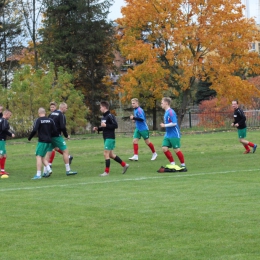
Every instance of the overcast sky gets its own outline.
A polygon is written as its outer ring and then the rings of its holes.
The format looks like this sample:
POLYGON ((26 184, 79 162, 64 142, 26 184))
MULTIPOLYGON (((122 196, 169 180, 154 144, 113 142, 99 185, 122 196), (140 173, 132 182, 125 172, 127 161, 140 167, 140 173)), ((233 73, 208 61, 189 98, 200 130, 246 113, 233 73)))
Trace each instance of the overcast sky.
MULTIPOLYGON (((126 5, 125 1, 123 0, 114 0, 115 3, 113 5, 110 10, 111 13, 109 14, 108 18, 112 20, 114 20, 120 17, 122 17, 121 12, 121 10, 120 12, 122 6, 126 5)), ((257 16, 258 12, 258 1, 260 0, 249 0, 249 12, 251 17, 256 16, 257 16)), ((258 20, 258 23, 260 23, 260 17, 258 20)), ((247 0, 242 0, 245 1, 247 0)))

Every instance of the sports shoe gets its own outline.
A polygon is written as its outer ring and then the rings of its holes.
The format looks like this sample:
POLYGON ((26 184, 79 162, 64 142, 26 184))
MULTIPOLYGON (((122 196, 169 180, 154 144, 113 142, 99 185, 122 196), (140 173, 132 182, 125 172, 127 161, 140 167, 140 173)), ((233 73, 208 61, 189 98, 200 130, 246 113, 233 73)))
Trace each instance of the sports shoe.
POLYGON ((250 150, 246 150, 245 152, 244 150, 244 154, 246 154, 250 153, 250 150))
POLYGON ((70 155, 69 160, 69 166, 72 162, 73 158, 74 157, 70 155))
POLYGON ((180 168, 182 169, 178 171, 180 172, 187 172, 188 171, 186 167, 187 166, 181 166, 180 168))
POLYGON ((123 168, 122 174, 124 174, 127 170, 129 168, 129 164, 126 164, 123 168))
POLYGON ((156 152, 154 153, 153 154, 151 160, 154 161, 157 157, 158 156, 156 152))
POLYGON ((257 146, 258 145, 254 144, 253 151, 253 153, 255 153, 257 146))
POLYGON ((51 176, 52 172, 52 170, 48 171, 46 172, 48 173, 43 173, 42 177, 45 177, 46 178, 51 176))
POLYGON ((71 170, 70 171, 66 171, 66 174, 67 176, 72 175, 76 175, 78 173, 76 172, 75 172, 71 170))
POLYGON ((133 157, 129 158, 129 160, 134 161, 138 161, 138 155, 134 155, 133 157))
POLYGON ((1 171, 0 173, 1 177, 3 175, 9 175, 9 173, 5 171, 1 171))
POLYGON ((102 177, 109 176, 109 173, 105 172, 99 175, 100 176, 102 177))
POLYGON ((43 177, 35 175, 32 179, 33 180, 41 179, 43 177))

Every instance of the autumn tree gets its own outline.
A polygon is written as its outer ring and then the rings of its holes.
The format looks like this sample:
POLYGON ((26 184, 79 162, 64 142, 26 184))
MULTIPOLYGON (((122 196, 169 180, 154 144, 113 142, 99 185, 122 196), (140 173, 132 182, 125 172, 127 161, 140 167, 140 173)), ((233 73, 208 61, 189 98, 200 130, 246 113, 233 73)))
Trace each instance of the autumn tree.
POLYGON ((61 102, 66 102, 69 108, 66 114, 67 120, 67 127, 70 132, 74 133, 84 131, 86 124, 86 118, 87 110, 84 104, 84 97, 80 91, 76 91, 72 83, 73 78, 72 75, 66 72, 60 67, 57 73, 54 70, 54 66, 51 64, 47 72, 41 69, 35 71, 29 66, 25 66, 14 74, 14 78, 10 89, 1 89, 0 96, 0 103, 5 107, 9 107, 13 114, 11 119, 11 124, 18 136, 25 136, 31 129, 32 123, 38 116, 38 107, 44 107, 48 113, 49 106, 49 102, 55 101, 59 104, 61 102))
POLYGON ((121 78, 119 91, 124 93, 123 101, 129 101, 133 95, 147 97, 153 96, 153 100, 158 100, 164 95, 168 95, 175 99, 179 105, 176 109, 181 123, 190 99, 190 93, 194 88, 196 81, 202 78, 208 78, 212 88, 217 92, 218 96, 225 96, 229 100, 236 98, 245 103, 250 102, 252 96, 259 96, 259 91, 251 84, 238 74, 241 70, 249 74, 260 74, 260 59, 257 53, 248 52, 249 43, 260 40, 259 33, 253 19, 246 19, 243 15, 243 7, 240 0, 177 0, 173 1, 165 0, 126 0, 126 6, 122 8, 123 17, 116 20, 123 31, 119 38, 119 44, 122 55, 137 63, 134 69, 121 78), (156 77, 152 88, 150 86, 152 77, 156 77), (146 67, 142 75, 140 66, 146 67))

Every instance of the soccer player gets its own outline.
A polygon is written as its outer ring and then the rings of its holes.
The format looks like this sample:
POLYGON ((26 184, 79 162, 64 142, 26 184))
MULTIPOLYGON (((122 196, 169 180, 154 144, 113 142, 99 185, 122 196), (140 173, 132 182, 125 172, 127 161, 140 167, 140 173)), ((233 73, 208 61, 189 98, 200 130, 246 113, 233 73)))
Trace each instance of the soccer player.
POLYGON ((103 131, 104 147, 105 169, 104 173, 100 174, 101 177, 109 176, 110 168, 110 158, 113 159, 123 167, 122 175, 123 174, 128 170, 129 164, 127 164, 123 161, 115 154, 114 155, 113 150, 115 147, 115 131, 118 127, 118 125, 115 116, 110 113, 109 108, 109 103, 106 101, 102 101, 100 104, 100 110, 103 114, 103 116, 101 122, 101 126, 97 127, 93 127, 93 130, 98 132, 103 131))
POLYGON ((3 113, 2 119, 1 117, 0 120, 0 164, 1 170, 0 175, 9 175, 9 173, 5 171, 5 164, 7 156, 6 151, 6 140, 7 136, 13 137, 14 139, 15 135, 11 132, 10 131, 10 127, 8 121, 12 114, 12 112, 11 111, 6 109, 3 113))
POLYGON ((173 149, 179 160, 181 164, 181 168, 183 168, 179 171, 185 172, 187 171, 186 164, 185 166, 184 156, 181 150, 180 149, 181 146, 180 141, 181 135, 177 120, 177 117, 175 111, 170 107, 171 103, 171 98, 167 97, 163 97, 161 103, 161 107, 165 110, 164 119, 164 123, 159 124, 161 127, 166 128, 166 132, 163 141, 162 145, 162 149, 164 153, 170 162, 170 164, 175 164, 172 154, 169 149, 169 148, 173 148, 173 149))
MULTIPOLYGON (((52 164, 55 157, 56 152, 55 151, 59 152, 57 153, 63 154, 63 152, 58 148, 55 149, 57 150, 53 149, 53 150, 51 154, 50 153, 49 164, 51 168, 52 166, 52 164)), ((56 102, 51 102, 50 105, 50 111, 53 112, 57 110, 57 106, 56 102)), ((71 164, 73 159, 73 156, 69 155, 69 164, 71 164)))
MULTIPOLYGON (((52 143, 53 147, 58 148, 62 151, 63 159, 65 164, 66 172, 66 176, 78 174, 77 173, 77 172, 71 170, 69 162, 69 152, 65 141, 61 134, 62 132, 65 137, 69 139, 70 137, 67 132, 66 125, 66 119, 65 114, 68 108, 66 103, 62 102, 59 106, 59 110, 56 110, 52 112, 49 116, 55 123, 57 130, 56 132, 52 133, 52 143)), ((47 156, 48 162, 51 152, 47 152, 47 156)), ((42 177, 48 177, 48 173, 47 175, 42 177)))
POLYGON ((243 110, 240 108, 239 107, 237 99, 232 101, 232 106, 234 110, 234 122, 230 125, 236 128, 237 126, 239 142, 245 147, 244 155, 250 153, 250 147, 254 148, 252 149, 253 153, 255 153, 257 146, 257 145, 253 143, 246 140, 245 139, 247 130, 246 123, 246 117, 244 114, 243 110))
POLYGON ((41 173, 42 164, 46 167, 48 177, 52 172, 52 171, 50 167, 46 158, 45 157, 47 153, 48 152, 52 150, 51 135, 52 132, 57 131, 54 121, 46 116, 46 112, 44 108, 40 107, 38 111, 39 118, 35 120, 34 124, 33 129, 28 138, 29 142, 38 131, 38 141, 36 149, 36 160, 37 170, 36 175, 31 179, 35 180, 40 179, 42 178, 41 173))
POLYGON ((129 158, 129 160, 136 161, 138 161, 138 143, 139 139, 143 138, 145 142, 151 150, 152 152, 152 156, 151 160, 153 161, 157 158, 157 154, 155 150, 154 145, 150 142, 149 137, 149 130, 148 126, 146 122, 146 118, 144 110, 139 106, 139 102, 137 98, 133 98, 131 101, 132 106, 134 109, 134 115, 130 115, 130 119, 135 121, 136 128, 135 129, 133 136, 133 147, 134 153, 133 157, 129 158))

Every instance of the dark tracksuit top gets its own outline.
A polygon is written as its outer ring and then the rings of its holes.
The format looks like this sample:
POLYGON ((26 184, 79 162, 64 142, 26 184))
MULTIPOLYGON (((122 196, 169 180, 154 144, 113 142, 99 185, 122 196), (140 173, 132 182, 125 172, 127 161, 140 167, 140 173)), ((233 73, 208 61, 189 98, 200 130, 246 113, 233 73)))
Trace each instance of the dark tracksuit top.
POLYGON ((102 119, 100 120, 106 120, 106 127, 98 127, 98 132, 103 131, 103 138, 106 139, 115 139, 115 129, 119 128, 118 127, 118 126, 115 116, 110 113, 110 111, 108 111, 104 113, 102 119))
POLYGON ((28 138, 29 142, 31 140, 36 133, 37 131, 38 133, 38 142, 49 143, 51 143, 51 137, 53 132, 57 132, 57 130, 54 122, 51 118, 45 117, 39 117, 39 118, 35 120, 32 131, 28 138))
POLYGON ((234 124, 238 123, 240 125, 236 128, 238 129, 242 129, 246 128, 246 116, 244 114, 243 110, 239 108, 238 108, 234 110, 234 122, 233 122, 234 124))
POLYGON ((68 133, 66 127, 66 118, 64 114, 59 110, 54 110, 49 116, 50 119, 51 117, 54 121, 57 129, 57 132, 52 135, 53 137, 57 137, 61 135, 62 132, 66 138, 68 137, 68 133))
POLYGON ((10 126, 9 125, 8 120, 7 120, 4 118, 0 118, 0 141, 6 141, 7 136, 10 136, 11 138, 12 134, 9 130, 10 130, 10 126))

